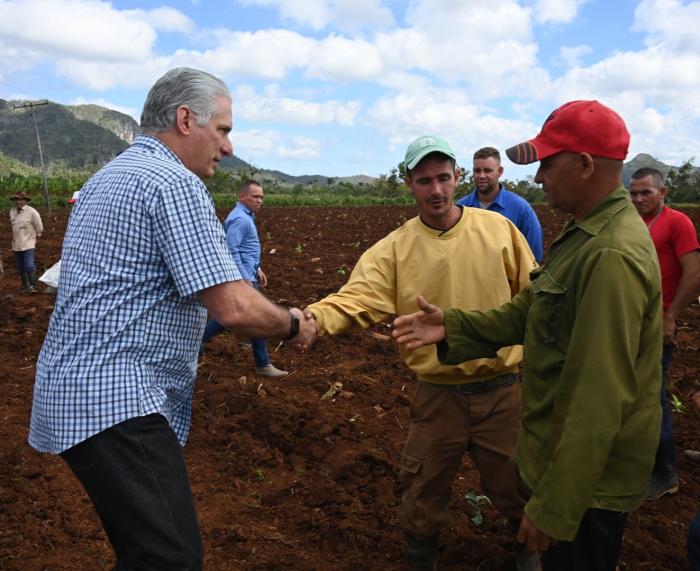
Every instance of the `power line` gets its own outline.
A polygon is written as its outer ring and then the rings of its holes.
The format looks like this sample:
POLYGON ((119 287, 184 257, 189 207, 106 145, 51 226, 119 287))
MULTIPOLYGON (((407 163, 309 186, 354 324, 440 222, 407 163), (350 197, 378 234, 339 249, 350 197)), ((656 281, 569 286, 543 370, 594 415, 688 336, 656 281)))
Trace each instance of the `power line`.
POLYGON ((49 211, 51 210, 47 183, 47 176, 43 157, 43 153, 36 116, 35 107, 46 105, 49 103, 47 99, 32 102, 28 102, 21 104, 13 104, 13 109, 23 109, 27 108, 30 110, 33 120, 35 131, 43 180, 43 192, 45 204, 49 211))

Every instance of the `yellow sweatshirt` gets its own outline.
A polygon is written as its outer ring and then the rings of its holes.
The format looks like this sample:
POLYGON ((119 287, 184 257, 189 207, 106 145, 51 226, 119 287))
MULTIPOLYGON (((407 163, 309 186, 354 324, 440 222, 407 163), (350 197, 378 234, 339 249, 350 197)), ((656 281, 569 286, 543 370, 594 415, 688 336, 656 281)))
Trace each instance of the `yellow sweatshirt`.
MULTIPOLYGON (((461 218, 453 228, 444 232, 432 229, 421 222, 419 217, 411 219, 367 250, 358 261, 347 283, 337 292, 309 306, 317 322, 320 334, 333 334, 355 328, 365 328, 374 323, 394 316, 417 311, 416 298, 420 294, 441 308, 458 307, 464 310, 484 310, 499 307, 528 285, 530 272, 537 266, 526 240, 514 225, 500 214, 475 208, 464 208, 461 218)), ((455 365, 440 365, 434 345, 414 351, 401 349, 401 357, 422 381, 440 384, 459 384, 487 379, 515 370, 522 357, 522 347, 518 345, 500 349, 496 358, 478 359, 455 365)))

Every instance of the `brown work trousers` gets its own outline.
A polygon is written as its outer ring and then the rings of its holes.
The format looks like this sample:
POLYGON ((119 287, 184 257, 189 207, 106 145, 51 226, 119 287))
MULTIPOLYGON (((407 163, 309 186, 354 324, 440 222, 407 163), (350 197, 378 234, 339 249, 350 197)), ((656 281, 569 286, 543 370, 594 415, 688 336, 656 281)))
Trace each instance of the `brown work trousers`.
POLYGON ((518 492, 517 470, 512 460, 521 424, 521 386, 519 382, 478 394, 463 394, 449 387, 419 381, 411 408, 411 422, 401 461, 400 482, 403 489, 400 512, 400 524, 404 530, 417 539, 426 538, 435 534, 446 524, 453 480, 461 464, 465 451, 469 452, 480 473, 482 491, 488 497, 499 512, 514 522, 521 519, 525 502, 518 492))

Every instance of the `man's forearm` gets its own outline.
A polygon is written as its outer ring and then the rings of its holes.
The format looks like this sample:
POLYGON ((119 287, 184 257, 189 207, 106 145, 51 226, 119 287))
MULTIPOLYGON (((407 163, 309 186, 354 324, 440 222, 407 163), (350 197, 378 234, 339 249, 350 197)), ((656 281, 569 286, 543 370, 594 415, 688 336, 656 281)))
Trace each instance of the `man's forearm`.
POLYGON ((217 285, 200 292, 200 298, 214 318, 223 326, 238 335, 256 338, 285 338, 290 334, 291 317, 288 310, 273 303, 244 281, 240 280, 217 285))
POLYGON ((670 318, 675 320, 690 304, 697 299, 700 292, 700 281, 696 273, 684 272, 679 283, 676 293, 667 310, 667 314, 670 318))

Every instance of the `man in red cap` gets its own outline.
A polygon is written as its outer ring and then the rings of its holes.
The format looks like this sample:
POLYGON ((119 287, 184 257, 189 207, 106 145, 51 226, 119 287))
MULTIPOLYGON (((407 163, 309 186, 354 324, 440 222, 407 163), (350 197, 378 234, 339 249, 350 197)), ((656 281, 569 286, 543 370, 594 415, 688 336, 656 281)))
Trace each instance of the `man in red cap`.
POLYGON ((419 296, 419 312, 397 318, 393 337, 410 349, 437 342, 438 358, 447 364, 493 355, 502 347, 524 342, 523 418, 515 463, 529 498, 517 538, 530 549, 543 552, 542 567, 546 570, 615 570, 627 513, 644 501, 659 436, 661 411, 659 405, 662 322, 660 274, 653 244, 620 179, 630 136, 620 115, 596 101, 572 101, 553 111, 536 137, 505 151, 510 159, 521 164, 541 161, 534 181, 542 184, 550 205, 573 216, 551 246, 544 265, 533 272, 531 285, 500 308, 484 312, 443 311, 419 296))

